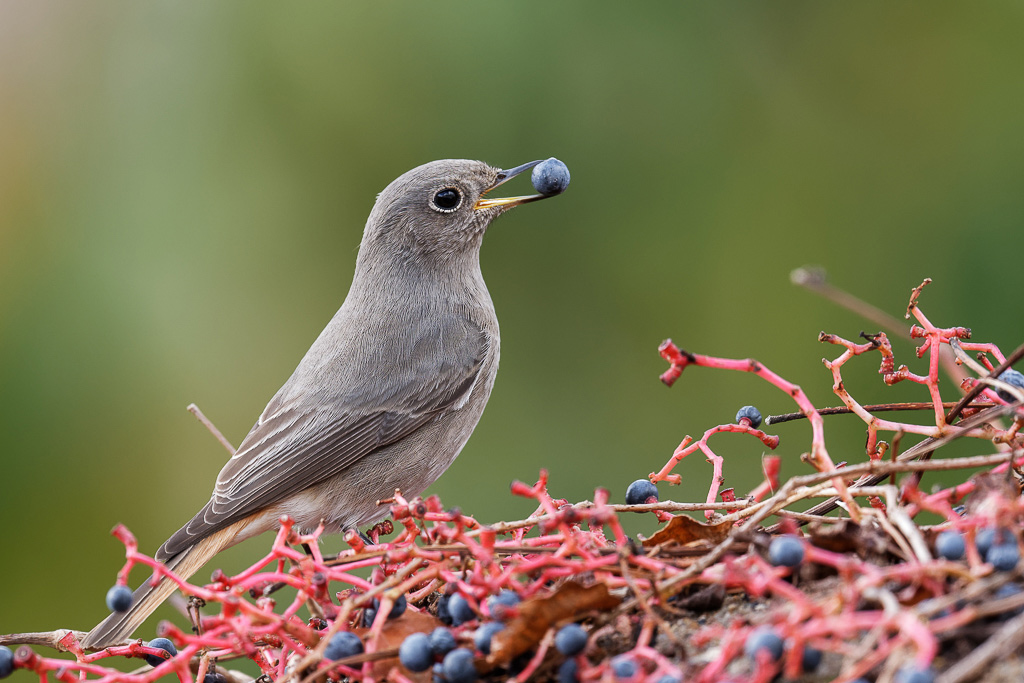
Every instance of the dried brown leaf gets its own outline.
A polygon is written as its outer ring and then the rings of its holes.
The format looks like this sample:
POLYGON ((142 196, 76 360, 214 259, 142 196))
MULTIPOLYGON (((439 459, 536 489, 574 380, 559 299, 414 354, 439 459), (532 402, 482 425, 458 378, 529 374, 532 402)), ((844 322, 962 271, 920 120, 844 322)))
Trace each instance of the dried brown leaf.
POLYGON ((842 519, 833 523, 812 522, 807 528, 808 537, 815 546, 835 553, 847 553, 856 552, 863 544, 863 531, 859 524, 848 519, 842 519))
POLYGON ((675 516, 662 528, 649 538, 642 540, 643 547, 652 547, 668 543, 683 545, 691 544, 700 541, 705 541, 716 544, 725 539, 732 528, 732 522, 727 521, 714 524, 704 524, 684 514, 675 516))
POLYGON ((600 583, 585 587, 577 583, 564 583, 555 593, 545 597, 528 599, 518 605, 518 616, 508 623, 506 628, 494 635, 487 661, 492 666, 510 661, 519 655, 535 648, 550 628, 559 622, 593 610, 608 610, 618 605, 621 600, 609 594, 607 586, 600 583))
MULTIPOLYGON (((398 660, 397 651, 403 640, 409 635, 419 632, 430 634, 435 628, 444 625, 437 618, 425 612, 418 612, 411 610, 407 610, 400 617, 386 621, 382 629, 378 643, 378 652, 392 651, 392 655, 375 661, 372 670, 372 675, 379 680, 383 679, 394 666, 399 666, 402 673, 411 680, 420 683, 426 683, 430 680, 431 674, 430 670, 420 673, 414 673, 401 666, 398 660)), ((352 630, 364 640, 370 629, 366 628, 357 628, 352 630)))
POLYGON ((678 598, 673 601, 673 606, 679 608, 695 612, 709 612, 719 609, 724 603, 726 592, 725 586, 721 584, 713 584, 704 587, 689 595, 678 598))

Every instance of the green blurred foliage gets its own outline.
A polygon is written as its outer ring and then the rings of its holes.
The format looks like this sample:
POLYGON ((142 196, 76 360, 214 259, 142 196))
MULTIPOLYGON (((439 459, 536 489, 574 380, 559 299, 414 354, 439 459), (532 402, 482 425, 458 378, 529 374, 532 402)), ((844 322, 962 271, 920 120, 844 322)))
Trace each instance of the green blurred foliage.
MULTIPOLYGON (((488 411, 462 457, 431 491, 483 520, 518 519, 532 506, 507 494, 508 483, 550 469, 553 494, 579 501, 606 485, 620 501, 627 483, 661 467, 682 437, 730 420, 739 406, 754 402, 765 414, 791 411, 787 398, 750 376, 690 369, 671 391, 660 384, 657 345, 667 335, 689 350, 730 357, 754 356, 804 388, 818 405, 835 404, 816 335, 822 328, 850 338, 873 325, 790 284, 789 271, 808 262, 824 265, 834 283, 899 316, 922 277, 934 277, 921 302, 936 324, 966 326, 1009 351, 1022 341, 1018 249, 1024 208, 1023 17, 1018 3, 680 3, 651 6, 604 2, 426 3, 112 2, 92 3, 10 0, 0 6, 0 450, 6 547, 0 632, 89 627, 105 614, 102 599, 120 564, 121 548, 106 532, 119 520, 129 525, 150 551, 204 503, 226 454, 183 409, 194 400, 236 444, 344 298, 363 224, 377 192, 401 172, 435 158, 470 157, 504 167, 554 155, 568 163, 574 182, 564 197, 518 209, 495 224, 484 243, 483 266, 502 324, 502 368, 488 411)), ((723 434, 714 444, 726 458, 726 482, 742 494, 759 480, 759 443, 723 434)), ((849 365, 848 387, 865 402, 921 398, 915 387, 883 388, 874 358, 849 365)), ((853 418, 829 420, 829 441, 835 460, 862 459, 863 429, 853 418)), ((678 466, 686 484, 662 497, 703 500, 711 468, 696 456, 678 466)), ((779 426, 786 475, 802 471, 798 457, 810 441, 806 424, 779 426)), ((217 564, 234 572, 264 553, 255 540, 225 554, 217 564)), ((897 356, 919 371, 907 342, 896 342, 897 356)), ((652 531, 654 518, 628 520, 633 531, 652 531)))

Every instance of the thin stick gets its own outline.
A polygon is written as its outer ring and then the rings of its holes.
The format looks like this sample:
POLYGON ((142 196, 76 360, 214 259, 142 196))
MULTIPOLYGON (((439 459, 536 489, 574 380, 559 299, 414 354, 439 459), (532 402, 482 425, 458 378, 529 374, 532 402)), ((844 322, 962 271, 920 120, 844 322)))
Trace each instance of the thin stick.
MULTIPOLYGON (((906 402, 902 403, 892 403, 864 405, 863 408, 869 412, 888 412, 922 410, 932 410, 935 406, 930 402, 906 402)), ((765 426, 806 418, 805 414, 797 412, 778 415, 768 415, 764 421, 765 426)), ((818 409, 819 414, 823 415, 850 414, 852 410, 845 406, 833 407, 818 409)), ((985 408, 990 407, 994 404, 986 402, 987 403, 973 403, 966 407, 973 408, 985 408)), ((951 408, 955 406, 957 402, 943 402, 943 408, 951 408)))
MULTIPOLYGON (((71 630, 65 629, 59 629, 49 632, 40 632, 18 633, 0 635, 0 645, 33 645, 49 647, 61 652, 68 651, 61 642, 71 630)), ((80 631, 72 631, 80 642, 88 633, 80 631)))
POLYGON ((237 450, 206 416, 202 412, 196 404, 192 403, 187 406, 187 410, 195 416, 221 444, 227 450, 229 454, 233 456, 237 450))
MULTIPOLYGON (((660 628, 662 633, 667 637, 678 647, 683 648, 683 644, 673 630, 654 610, 652 606, 650 597, 642 593, 634 580, 625 556, 620 554, 620 561, 619 566, 623 577, 634 597, 640 606, 646 613, 649 618, 660 628)), ((652 578, 652 586, 654 582, 652 578)))
POLYGON ((826 299, 847 309, 874 323, 884 329, 888 329, 891 335, 897 335, 906 338, 906 325, 897 318, 849 293, 830 284, 827 280, 827 272, 822 268, 809 266, 796 269, 790 273, 791 282, 821 296, 826 299))

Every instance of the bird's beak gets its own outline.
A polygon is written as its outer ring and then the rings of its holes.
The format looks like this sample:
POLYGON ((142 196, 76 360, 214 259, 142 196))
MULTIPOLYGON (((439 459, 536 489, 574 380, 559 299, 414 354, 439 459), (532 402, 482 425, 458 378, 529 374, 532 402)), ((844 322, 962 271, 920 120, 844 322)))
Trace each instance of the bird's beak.
MULTIPOLYGON (((536 194, 532 195, 501 198, 486 198, 482 196, 475 204, 473 208, 477 210, 498 207, 510 208, 525 203, 547 198, 549 195, 536 194)), ((517 175, 534 167, 543 161, 537 160, 523 164, 512 169, 499 171, 494 183, 484 191, 484 195, 517 175)))

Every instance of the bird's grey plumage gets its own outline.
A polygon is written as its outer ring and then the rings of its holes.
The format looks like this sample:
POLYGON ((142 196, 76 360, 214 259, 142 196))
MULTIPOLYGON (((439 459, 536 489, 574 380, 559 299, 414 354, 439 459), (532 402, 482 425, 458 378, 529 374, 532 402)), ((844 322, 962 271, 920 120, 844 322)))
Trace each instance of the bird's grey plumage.
MULTIPOLYGON (((288 514, 308 529, 324 521, 330 531, 354 527, 383 517, 388 509, 375 503, 400 488, 407 495, 418 495, 452 463, 474 430, 490 394, 497 370, 500 345, 497 318, 479 267, 479 247, 487 226, 499 213, 535 197, 479 201, 488 190, 506 180, 504 172, 477 161, 447 160, 423 165, 399 177, 380 194, 366 224, 351 288, 345 301, 220 473, 210 502, 160 548, 156 559, 181 567, 189 555, 191 572, 221 549, 275 527, 281 514, 288 514), (456 207, 438 205, 439 190, 457 191, 461 199, 456 207)), ((164 597, 146 599, 145 613, 114 614, 90 632, 83 644, 90 649, 106 646, 128 637, 164 597)), ((142 604, 146 586, 136 591, 136 605, 142 604)))

